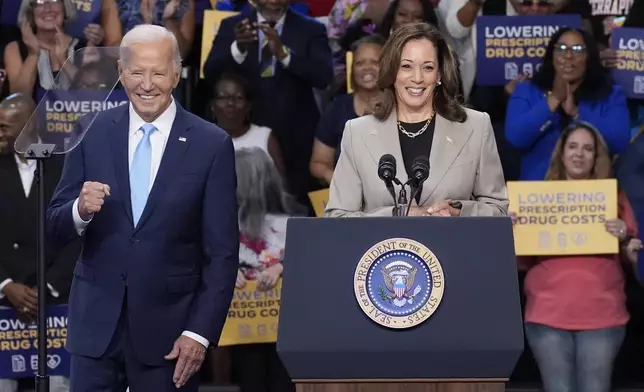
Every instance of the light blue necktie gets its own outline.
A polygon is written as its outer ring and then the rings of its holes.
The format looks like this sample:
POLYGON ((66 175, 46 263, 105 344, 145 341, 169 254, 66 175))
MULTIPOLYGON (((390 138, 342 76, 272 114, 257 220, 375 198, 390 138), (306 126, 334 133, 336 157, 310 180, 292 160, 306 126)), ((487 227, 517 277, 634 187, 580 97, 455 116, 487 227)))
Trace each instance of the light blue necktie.
POLYGON ((135 227, 137 225, 146 204, 149 193, 152 149, 150 139, 150 135, 156 130, 155 126, 151 124, 144 124, 140 129, 144 134, 137 146, 134 154, 132 164, 130 170, 130 179, 131 201, 133 218, 135 227))

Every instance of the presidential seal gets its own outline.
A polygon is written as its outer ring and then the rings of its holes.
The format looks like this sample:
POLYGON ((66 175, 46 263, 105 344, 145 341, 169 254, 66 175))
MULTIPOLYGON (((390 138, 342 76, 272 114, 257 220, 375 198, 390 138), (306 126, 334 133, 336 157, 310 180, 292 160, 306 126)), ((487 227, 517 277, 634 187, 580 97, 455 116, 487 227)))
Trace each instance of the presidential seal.
POLYGON ((435 255, 425 246, 413 240, 402 238, 394 238, 379 242, 367 251, 361 259, 356 269, 354 279, 354 289, 356 298, 361 308, 367 316, 377 323, 389 328, 402 329, 413 327, 427 320, 437 309, 443 296, 445 282, 442 267, 435 255))

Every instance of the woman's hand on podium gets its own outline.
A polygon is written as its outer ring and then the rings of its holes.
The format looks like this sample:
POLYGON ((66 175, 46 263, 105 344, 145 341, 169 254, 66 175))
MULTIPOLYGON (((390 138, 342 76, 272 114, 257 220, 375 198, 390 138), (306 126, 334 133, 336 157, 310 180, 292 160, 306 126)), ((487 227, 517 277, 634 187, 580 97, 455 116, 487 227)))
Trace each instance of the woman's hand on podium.
POLYGON ((452 200, 444 200, 434 204, 427 209, 427 213, 431 216, 460 216, 461 210, 452 206, 451 204, 452 200))
POLYGON ((430 216, 430 214, 428 213, 426 208, 422 207, 411 207, 409 211, 408 217, 409 216, 430 216))

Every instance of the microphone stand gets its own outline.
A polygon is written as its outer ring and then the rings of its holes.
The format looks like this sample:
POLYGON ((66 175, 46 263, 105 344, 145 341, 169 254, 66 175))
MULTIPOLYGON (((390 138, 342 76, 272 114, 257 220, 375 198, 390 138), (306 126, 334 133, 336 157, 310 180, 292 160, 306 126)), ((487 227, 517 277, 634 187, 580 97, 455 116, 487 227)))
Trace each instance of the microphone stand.
POLYGON ((30 160, 34 160, 38 163, 34 178, 37 189, 37 288, 38 299, 37 316, 38 345, 37 349, 38 355, 38 361, 37 372, 35 379, 36 392, 49 392, 49 377, 47 374, 47 330, 46 307, 47 292, 46 273, 46 257, 45 253, 46 245, 45 219, 46 209, 44 175, 44 161, 50 158, 56 146, 55 144, 50 144, 34 143, 29 146, 25 154, 25 159, 30 160))
POLYGON ((397 212, 396 216, 406 216, 405 211, 405 207, 407 203, 407 195, 405 187, 406 187, 407 183, 404 183, 404 184, 397 179, 395 179, 396 184, 400 185, 401 187, 399 194, 398 200, 396 204, 397 212))
POLYGON ((411 194, 412 194, 407 205, 407 208, 405 216, 408 216, 411 206, 411 205, 413 201, 421 190, 422 190, 422 183, 418 184, 417 185, 415 179, 411 179, 407 182, 411 185, 411 194))

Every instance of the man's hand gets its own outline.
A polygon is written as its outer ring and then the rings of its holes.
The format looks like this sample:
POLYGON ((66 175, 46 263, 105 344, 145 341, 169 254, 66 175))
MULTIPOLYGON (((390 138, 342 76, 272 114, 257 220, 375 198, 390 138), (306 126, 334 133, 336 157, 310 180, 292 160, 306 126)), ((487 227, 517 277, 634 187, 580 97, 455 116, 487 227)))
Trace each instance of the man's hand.
POLYGON ((104 202, 105 197, 110 195, 110 189, 109 185, 96 182, 85 182, 82 188, 79 196, 78 211, 81 218, 85 221, 90 220, 94 213, 96 213, 100 211, 104 202))
POLYGON ((240 51, 245 52, 248 50, 248 45, 257 40, 257 28, 250 23, 248 19, 244 19, 235 26, 235 39, 240 50, 240 51))
POLYGON ((19 316, 20 316, 28 321, 33 321, 37 313, 37 302, 38 304, 37 292, 33 289, 25 285, 19 283, 11 282, 4 287, 3 291, 9 301, 15 308, 19 316))
POLYGON ((258 26, 262 31, 265 35, 268 41, 269 47, 274 56, 280 60, 284 60, 287 55, 284 50, 284 46, 281 41, 278 32, 267 24, 263 23, 258 26))
POLYGON ((179 388, 183 387, 187 382, 200 368, 205 357, 206 348, 200 343, 186 336, 181 335, 175 342, 172 350, 169 354, 165 356, 165 360, 177 360, 173 377, 173 381, 178 389, 179 388))

